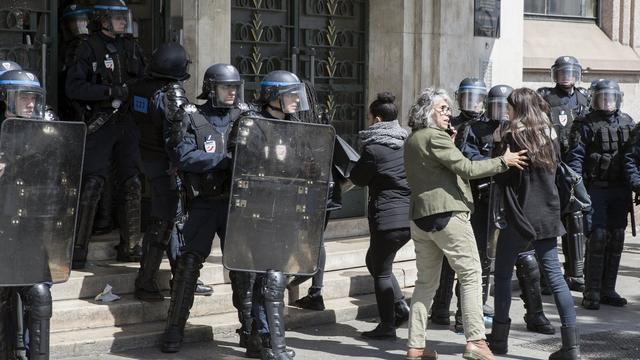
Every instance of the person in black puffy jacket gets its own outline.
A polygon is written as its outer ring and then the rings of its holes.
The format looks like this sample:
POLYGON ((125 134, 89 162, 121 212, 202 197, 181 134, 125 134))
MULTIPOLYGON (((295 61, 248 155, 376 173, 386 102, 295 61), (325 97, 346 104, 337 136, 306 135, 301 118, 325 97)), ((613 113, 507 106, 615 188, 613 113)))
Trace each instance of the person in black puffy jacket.
POLYGON ((396 328, 408 319, 409 309, 398 283, 392 272, 392 266, 397 251, 410 240, 409 217, 409 198, 410 192, 406 178, 403 157, 404 151, 403 146, 408 133, 399 124, 397 117, 398 112, 395 103, 395 96, 388 92, 383 92, 369 105, 369 128, 359 132, 364 147, 360 159, 351 172, 350 179, 356 185, 369 187, 368 219, 371 237, 370 244, 366 257, 366 264, 370 274, 374 277, 375 291, 380 319, 380 323, 374 330, 365 332, 361 335, 368 338, 396 338, 396 328))

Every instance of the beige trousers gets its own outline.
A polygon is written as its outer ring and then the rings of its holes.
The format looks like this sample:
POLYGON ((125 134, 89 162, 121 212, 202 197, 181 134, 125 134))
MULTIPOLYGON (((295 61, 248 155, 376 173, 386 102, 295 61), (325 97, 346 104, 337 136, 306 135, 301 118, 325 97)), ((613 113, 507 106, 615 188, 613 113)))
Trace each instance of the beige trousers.
POLYGON ((415 245, 417 274, 417 278, 411 304, 409 327, 408 346, 412 348, 421 348, 425 347, 427 321, 428 321, 428 310, 439 284, 443 255, 447 258, 450 265, 456 273, 460 285, 461 307, 466 341, 485 339, 484 319, 482 310, 481 265, 473 231, 469 220, 471 215, 467 212, 454 212, 445 229, 435 232, 424 232, 411 221, 411 234, 415 245))

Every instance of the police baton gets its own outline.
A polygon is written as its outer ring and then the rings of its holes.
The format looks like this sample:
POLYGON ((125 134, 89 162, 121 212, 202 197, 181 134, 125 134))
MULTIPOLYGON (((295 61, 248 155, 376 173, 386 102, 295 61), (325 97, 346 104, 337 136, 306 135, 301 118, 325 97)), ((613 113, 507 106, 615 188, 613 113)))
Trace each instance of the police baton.
POLYGON ((638 196, 636 193, 635 198, 635 200, 633 196, 631 197, 630 210, 630 217, 632 236, 636 238, 636 223, 634 205, 639 203, 638 202, 638 196))

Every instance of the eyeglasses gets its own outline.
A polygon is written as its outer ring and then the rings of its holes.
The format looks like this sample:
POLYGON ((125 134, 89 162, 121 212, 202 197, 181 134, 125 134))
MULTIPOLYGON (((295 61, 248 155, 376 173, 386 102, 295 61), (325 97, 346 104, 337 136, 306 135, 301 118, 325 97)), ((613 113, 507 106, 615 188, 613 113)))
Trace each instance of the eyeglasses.
POLYGON ((438 108, 433 109, 441 115, 449 115, 452 113, 452 109, 448 106, 447 105, 443 105, 438 108))

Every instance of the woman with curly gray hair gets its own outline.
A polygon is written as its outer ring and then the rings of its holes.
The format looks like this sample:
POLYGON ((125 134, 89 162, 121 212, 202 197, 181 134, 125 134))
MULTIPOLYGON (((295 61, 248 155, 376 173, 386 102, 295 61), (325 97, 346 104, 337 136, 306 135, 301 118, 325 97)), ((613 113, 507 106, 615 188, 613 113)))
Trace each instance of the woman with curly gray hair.
POLYGON ((454 145, 455 131, 451 128, 450 119, 452 102, 444 89, 426 88, 419 96, 409 112, 409 125, 413 130, 406 142, 404 155, 407 178, 411 190, 410 203, 411 234, 415 244, 416 262, 418 273, 411 305, 407 360, 437 359, 437 353, 425 349, 425 334, 429 306, 439 283, 443 254, 457 275, 461 286, 461 307, 467 343, 463 355, 465 359, 490 360, 495 359, 486 342, 482 305, 481 280, 481 264, 470 221, 470 214, 473 208, 473 201, 468 180, 491 176, 506 171, 510 167, 523 168, 527 159, 525 150, 513 153, 508 148, 502 156, 492 159, 480 161, 470 161, 454 145))

